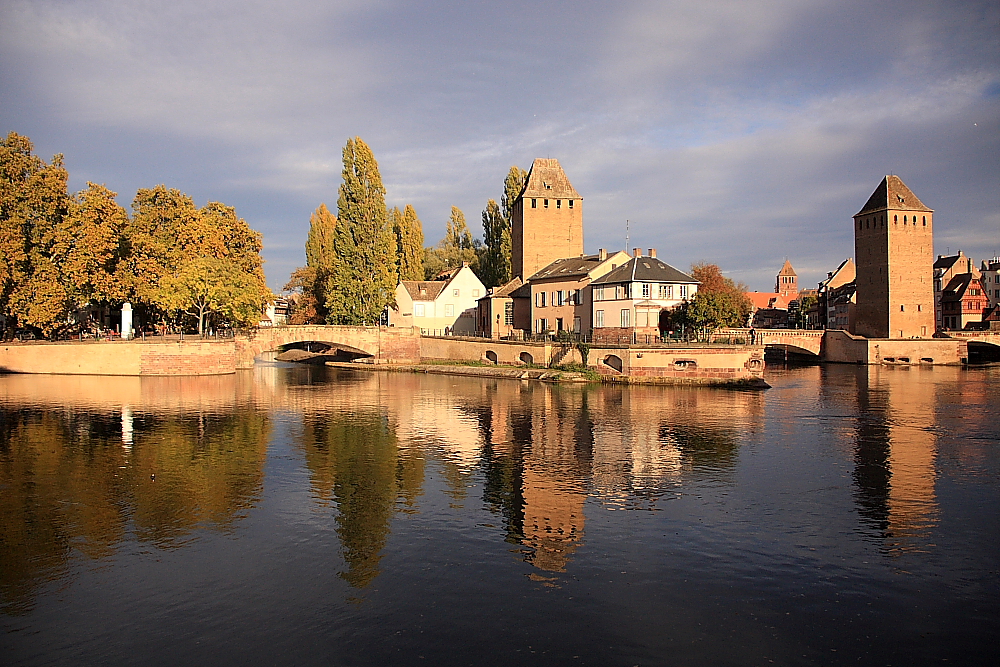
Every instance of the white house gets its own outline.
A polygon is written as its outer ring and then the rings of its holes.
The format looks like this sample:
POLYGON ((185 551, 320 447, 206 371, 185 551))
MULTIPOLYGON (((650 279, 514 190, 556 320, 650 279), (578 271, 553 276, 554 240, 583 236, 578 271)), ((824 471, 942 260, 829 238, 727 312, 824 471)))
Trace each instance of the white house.
POLYGON ((475 332, 477 300, 487 293, 484 285, 466 263, 454 270, 442 280, 426 281, 401 281, 396 290, 396 308, 388 308, 388 322, 390 326, 419 327, 422 333, 429 335, 443 335, 447 334, 470 335, 475 332))
POLYGON ((697 291, 699 283, 696 279, 657 259, 655 249, 650 249, 649 256, 643 257, 640 249, 635 249, 633 259, 592 282, 593 325, 595 338, 629 336, 633 334, 658 335, 660 331, 661 316, 694 296, 697 291))

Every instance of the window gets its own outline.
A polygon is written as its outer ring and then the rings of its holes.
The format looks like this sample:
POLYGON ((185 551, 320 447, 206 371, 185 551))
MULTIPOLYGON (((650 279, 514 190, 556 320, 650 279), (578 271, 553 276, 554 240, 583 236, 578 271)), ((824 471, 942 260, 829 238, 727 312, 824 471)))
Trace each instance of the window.
POLYGON ((480 290, 476 289, 475 288, 472 292, 472 296, 475 297, 479 297, 480 295, 480 290))
POLYGON ((894 214, 893 219, 894 224, 898 223, 898 216, 894 214))
POLYGON ((660 297, 662 299, 673 299, 673 285, 665 285, 661 284, 659 287, 660 297))
POLYGON ((560 306, 564 305, 564 291, 553 291, 551 295, 551 302, 553 306, 560 306))
POLYGON ((545 307, 546 303, 546 292, 537 292, 535 296, 535 303, 536 307, 545 307))
POLYGON ((917 310, 918 312, 922 312, 922 305, 920 304, 917 305, 917 310))
POLYGON ((594 327, 605 327, 604 320, 604 310, 596 310, 595 313, 595 318, 594 327))
POLYGON ((543 201, 544 208, 548 208, 549 206, 549 201, 548 199, 544 199, 544 203, 543 201))
POLYGON ((563 326, 563 318, 556 318, 555 323, 556 321, 556 331, 562 331, 564 327, 563 326))
POLYGON ((907 217, 908 216, 904 215, 904 219, 903 220, 905 226, 907 223, 907 217))
POLYGON ((584 294, 582 289, 576 289, 574 296, 574 305, 584 305, 584 294))
POLYGON ((581 333, 581 317, 573 317, 573 326, 572 331, 575 333, 581 333))
POLYGON ((688 285, 679 285, 679 298, 684 299, 688 297, 688 285))
POLYGON ((651 285, 647 283, 642 283, 642 294, 643 298, 649 298, 651 294, 651 285))
POLYGON ((568 207, 571 209, 575 208, 574 207, 574 200, 568 200, 568 207))
POLYGON ((600 301, 604 300, 604 289, 603 285, 598 287, 595 287, 593 291, 594 295, 593 294, 594 301, 600 301))
POLYGON ((923 226, 926 226, 927 222, 926 220, 926 216, 922 216, 922 222, 923 226))
POLYGON ((533 198, 532 200, 531 198, 531 208, 537 208, 537 200, 533 198))
POLYGON ((557 209, 561 208, 561 200, 556 199, 556 207, 557 209))
POLYGON ((621 324, 619 325, 623 328, 627 328, 631 326, 631 309, 622 309, 620 317, 621 324))
POLYGON ((513 326, 514 315, 513 308, 513 301, 507 301, 504 305, 504 324, 507 326, 513 326))
POLYGON ((414 305, 414 316, 419 317, 425 317, 425 304, 418 303, 414 305))
POLYGON ((452 293, 454 297, 459 297, 460 295, 460 290, 458 289, 453 289, 452 293))
POLYGON ((905 311, 905 307, 902 303, 900 306, 900 311, 903 312, 905 311))
POLYGON ((446 317, 450 316, 454 316, 454 305, 452 304, 446 304, 444 307, 444 314, 446 317))
POLYGON ((626 299, 626 285, 615 285, 615 299, 626 299))

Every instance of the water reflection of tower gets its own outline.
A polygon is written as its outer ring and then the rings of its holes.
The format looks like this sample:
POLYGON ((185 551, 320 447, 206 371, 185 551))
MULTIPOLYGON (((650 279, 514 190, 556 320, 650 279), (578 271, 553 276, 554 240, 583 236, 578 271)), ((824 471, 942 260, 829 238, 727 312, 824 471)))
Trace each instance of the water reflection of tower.
POLYGON ((854 479, 857 490, 856 498, 861 516, 878 529, 887 540, 886 547, 894 551, 915 549, 936 521, 935 466, 937 439, 934 431, 936 400, 934 372, 868 366, 858 368, 858 422, 856 430, 854 479))
POLYGON ((582 389, 508 383, 498 383, 491 398, 486 468, 485 501, 504 517, 509 539, 527 546, 525 560, 538 568, 549 571, 563 571, 582 539, 584 526, 584 506, 591 469, 592 431, 587 403, 587 392, 582 389))

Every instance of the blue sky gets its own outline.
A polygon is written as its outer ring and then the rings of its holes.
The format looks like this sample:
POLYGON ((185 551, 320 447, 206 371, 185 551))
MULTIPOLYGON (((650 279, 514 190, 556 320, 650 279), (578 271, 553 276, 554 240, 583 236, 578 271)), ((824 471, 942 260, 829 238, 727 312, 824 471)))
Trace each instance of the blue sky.
POLYGON ((269 285, 278 290, 294 267, 304 263, 303 247, 310 214, 322 201, 334 206, 340 178, 340 151, 349 136, 362 136, 379 160, 389 205, 414 204, 430 244, 440 239, 452 204, 462 208, 475 234, 487 198, 499 198, 504 176, 512 164, 527 168, 534 157, 557 157, 583 198, 586 249, 621 249, 630 219, 632 246, 657 247, 660 257, 679 268, 707 259, 760 292, 773 289, 773 277, 787 256, 800 274, 800 285, 812 286, 853 252, 851 219, 886 173, 896 173, 935 213, 936 253, 964 251, 978 260, 1000 254, 1000 6, 996 2, 744 0, 573 2, 336 2, 4 0, 0 5, 0 131, 26 133, 44 158, 63 152, 75 190, 92 181, 107 184, 127 207, 137 189, 163 183, 191 194, 197 202, 224 201, 264 235, 269 285))

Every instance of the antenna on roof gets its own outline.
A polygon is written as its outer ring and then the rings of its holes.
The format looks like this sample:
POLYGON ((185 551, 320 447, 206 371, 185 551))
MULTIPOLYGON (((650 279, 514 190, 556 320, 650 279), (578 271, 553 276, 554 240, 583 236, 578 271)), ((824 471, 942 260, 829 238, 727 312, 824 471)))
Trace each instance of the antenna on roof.
POLYGON ((627 218, 626 223, 626 240, 624 248, 626 253, 628 252, 629 245, 630 241, 629 230, 629 221, 627 218))

